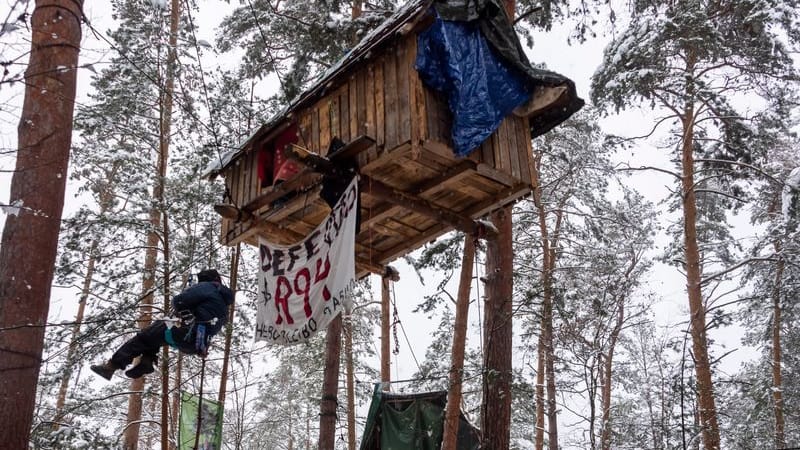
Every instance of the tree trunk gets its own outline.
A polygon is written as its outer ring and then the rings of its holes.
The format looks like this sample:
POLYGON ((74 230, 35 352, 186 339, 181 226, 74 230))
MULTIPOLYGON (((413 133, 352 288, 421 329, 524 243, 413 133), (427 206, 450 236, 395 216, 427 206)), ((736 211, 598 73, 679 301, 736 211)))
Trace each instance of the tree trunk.
POLYGON ((226 396, 229 362, 233 331, 233 322, 235 314, 235 295, 238 283, 238 270, 240 254, 240 244, 237 244, 231 259, 230 278, 229 286, 234 295, 234 302, 229 306, 228 315, 228 319, 225 330, 225 337, 223 359, 223 363, 220 377, 221 377, 218 397, 218 401, 220 405, 224 407, 226 396))
MULTIPOLYGON (((69 347, 58 395, 53 422, 54 422, 54 429, 58 429, 63 415, 63 410, 66 400, 66 396, 72 374, 73 368, 77 363, 76 358, 80 330, 85 313, 86 303, 91 290, 91 283, 94 275, 97 258, 97 250, 100 242, 97 238, 93 238, 87 255, 88 259, 87 266, 76 315, 75 322, 72 327, 69 347)), ((104 217, 112 207, 114 195, 115 178, 121 163, 115 161, 107 173, 106 182, 101 184, 101 189, 99 195, 99 216, 104 217)))
POLYGON ((466 339, 468 328, 468 318, 475 250, 475 244, 474 237, 470 235, 465 235, 465 243, 457 299, 451 356, 451 366, 449 376, 449 389, 446 406, 444 422, 443 438, 441 450, 456 450, 460 413, 460 407, 462 399, 462 389, 463 373, 466 339))
MULTIPOLYGON (((540 176, 540 155, 537 155, 531 165, 531 183, 533 187, 533 202, 537 212, 542 250, 542 270, 541 274, 542 294, 542 303, 541 324, 537 352, 537 378, 535 395, 536 409, 536 421, 535 444, 536 450, 542 450, 544 446, 545 388, 546 381, 548 352, 547 347, 552 345, 552 337, 553 271, 556 260, 556 253, 551 250, 549 231, 547 227, 547 212, 542 201, 542 192, 540 176)), ((553 441, 552 437, 549 441, 553 441)))
POLYGON ((553 320, 553 303, 551 294, 551 299, 543 309, 543 327, 542 331, 544 347, 545 372, 547 399, 548 437, 548 448, 551 450, 558 450, 558 436, 556 398, 556 392, 554 368, 554 357, 553 320))
POLYGON ((391 377, 390 372, 390 357, 391 353, 390 348, 390 285, 391 281, 389 277, 385 276, 382 278, 381 317, 381 374, 382 390, 389 391, 391 377))
MULTIPOLYGON (((159 152, 152 199, 154 203, 150 210, 150 231, 148 232, 145 259, 142 304, 141 314, 138 322, 141 329, 147 327, 152 321, 151 311, 153 302, 153 296, 159 239, 158 231, 161 227, 161 216, 164 209, 164 185, 168 163, 172 118, 175 67, 177 58, 176 47, 180 16, 180 5, 179 0, 171 0, 171 14, 169 44, 167 59, 167 69, 164 88, 161 96, 160 109, 159 152)), ((142 403, 141 394, 137 393, 132 395, 129 401, 127 421, 130 425, 125 431, 124 450, 136 450, 138 446, 139 424, 133 422, 138 422, 141 418, 142 403)), ((144 377, 131 381, 131 391, 136 392, 144 391, 144 377)), ((164 283, 169 283, 165 278, 164 283)), ((162 364, 167 365, 165 360, 162 364)))
MULTIPOLYGON (((775 425, 775 445, 778 450, 786 446, 785 440, 783 404, 782 389, 782 349, 781 338, 782 316, 781 296, 782 288, 782 278, 784 270, 784 261, 781 257, 776 264, 774 285, 772 295, 773 310, 772 337, 772 391, 775 425)), ((781 250, 781 245, 777 242, 774 245, 776 253, 780 254, 781 250)))
POLYGON ((319 449, 333 449, 335 442, 336 420, 338 401, 338 389, 341 347, 342 318, 340 313, 328 326, 326 334, 326 350, 321 402, 320 403, 320 414, 319 449))
MULTIPOLYGON (((682 163, 682 186, 687 288, 691 319, 691 333, 697 380, 699 415, 704 446, 708 450, 720 450, 720 440, 707 344, 705 313, 701 287, 701 264, 697 236, 697 207, 694 189, 694 162, 693 147, 694 107, 690 100, 685 107, 683 122, 682 163)), ((688 67, 693 68, 693 59, 690 51, 688 67)))
POLYGON ((482 421, 482 450, 504 450, 509 448, 510 439, 512 361, 512 300, 513 278, 512 219, 510 205, 491 213, 492 221, 499 233, 487 242, 487 278, 484 327, 484 353, 483 399, 481 415, 482 421))
MULTIPOLYGON (((545 378, 545 357, 544 334, 540 331, 537 347, 537 368, 535 392, 535 409, 536 413, 535 430, 535 450, 543 450, 544 442, 544 428, 545 396, 544 392, 545 378)), ((540 322, 540 330, 544 330, 544 314, 540 322)))
MULTIPOLYGON (((173 392, 172 397, 172 401, 171 427, 173 440, 172 438, 170 442, 170 449, 175 450, 177 447, 177 442, 178 438, 177 434, 180 405, 180 389, 176 388, 173 392)), ((179 351, 176 358, 175 371, 174 375, 175 379, 175 386, 182 386, 182 374, 183 356, 179 351)))
POLYGON ((87 268, 80 296, 74 324, 72 328, 69 346, 56 403, 54 418, 54 429, 58 429, 63 416, 63 410, 66 400, 67 393, 74 366, 77 362, 75 357, 78 347, 78 339, 82 322, 84 317, 86 304, 90 291, 92 278, 94 274, 96 262, 96 254, 98 245, 98 239, 93 239, 88 252, 88 259, 87 268))
POLYGON ((356 431, 355 408, 354 370, 353 353, 353 329, 352 315, 343 321, 344 323, 346 369, 347 412, 348 438, 348 450, 356 450, 356 431))
MULTIPOLYGON (((170 380, 169 371, 170 349, 168 345, 162 346, 162 357, 160 363, 161 383, 161 450, 169 450, 169 404, 170 380)), ((163 263, 164 267, 163 274, 164 283, 163 284, 163 311, 169 311, 170 307, 170 289, 171 271, 170 262, 171 258, 170 241, 170 231, 168 217, 165 211, 163 219, 163 244, 164 248, 163 263)))
MULTIPOLYGON (((553 233, 549 237, 547 233, 543 233, 543 238, 548 237, 546 263, 547 271, 543 272, 544 284, 543 288, 545 291, 542 312, 542 344, 544 356, 544 368, 547 398, 548 446, 549 450, 558 450, 558 429, 554 365, 555 353, 553 331, 553 304, 554 300, 553 279, 557 256, 556 249, 563 218, 562 205, 557 208, 553 233)), ((540 226, 544 226, 546 231, 546 223, 543 214, 540 218, 540 226)), ((542 214, 545 213, 542 205, 542 214)))
POLYGON ((10 186, 10 204, 20 208, 18 214, 8 214, 0 246, 0 330, 0 399, 0 428, 3 432, 3 444, 9 448, 27 449, 33 416, 54 265, 63 206, 71 139, 78 58, 81 34, 82 1, 37 0, 31 20, 31 51, 24 82, 26 86, 22 113, 18 127, 18 147, 16 167, 10 186))
POLYGON ((603 376, 603 381, 601 389, 601 421, 601 450, 611 450, 611 395, 612 389, 613 357, 616 344, 623 325, 624 317, 624 296, 618 304, 618 309, 616 323, 610 335, 608 350, 603 359, 601 368, 603 376))

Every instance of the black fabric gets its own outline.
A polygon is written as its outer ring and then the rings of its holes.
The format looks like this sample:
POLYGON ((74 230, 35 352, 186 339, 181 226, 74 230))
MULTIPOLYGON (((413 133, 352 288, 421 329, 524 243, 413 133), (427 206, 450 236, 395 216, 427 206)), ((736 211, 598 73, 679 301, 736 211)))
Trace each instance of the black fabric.
MULTIPOLYGON (((110 360, 115 366, 123 369, 127 366, 132 363, 133 359, 141 355, 146 355, 156 362, 158 353, 161 347, 167 344, 165 337, 165 332, 167 328, 165 322, 160 320, 154 322, 149 326, 137 332, 135 336, 123 344, 114 354, 110 360)), ((192 354, 196 353, 194 338, 190 336, 190 339, 186 340, 187 334, 191 331, 186 327, 179 328, 173 327, 172 332, 173 338, 178 345, 181 352, 192 354)))
MULTIPOLYGON (((347 145, 337 137, 334 137, 329 146, 327 154, 333 165, 333 170, 329 173, 323 174, 322 185, 320 196, 326 203, 329 207, 333 208, 358 172, 357 162, 353 158, 348 159, 336 158, 336 152, 347 145)), ((361 199, 359 194, 357 201, 356 212, 356 234, 360 233, 361 213, 361 199)))
POLYGON ((173 298, 172 303, 173 309, 178 312, 185 310, 191 311, 197 323, 205 323, 207 327, 207 333, 209 337, 215 335, 227 321, 228 306, 233 303, 233 293, 229 288, 217 282, 202 281, 188 288, 173 298), (210 323, 214 318, 218 319, 215 324, 210 323))
POLYGON ((499 0, 437 0, 432 4, 442 19, 453 21, 469 21, 478 20, 483 34, 493 49, 504 60, 525 76, 535 85, 553 86, 567 86, 567 96, 565 101, 555 104, 533 117, 530 123, 533 137, 542 135, 561 123, 584 106, 584 102, 577 94, 573 81, 557 73, 533 67, 527 58, 505 10, 499 0))
MULTIPOLYGON (((203 281, 188 288, 173 298, 172 303, 174 310, 178 312, 186 310, 190 311, 194 317, 195 322, 204 324, 206 328, 206 343, 218 332, 227 321, 228 307, 234 300, 232 290, 217 282, 203 281), (218 319, 215 324, 210 323, 214 318, 218 319)), ((146 354, 156 360, 160 347, 168 344, 165 335, 167 328, 165 322, 158 320, 139 332, 120 347, 111 358, 111 362, 122 369, 130 364, 135 357, 146 354)), ((172 337, 181 352, 191 354, 198 353, 195 347, 195 326, 172 327, 171 331, 172 337)))

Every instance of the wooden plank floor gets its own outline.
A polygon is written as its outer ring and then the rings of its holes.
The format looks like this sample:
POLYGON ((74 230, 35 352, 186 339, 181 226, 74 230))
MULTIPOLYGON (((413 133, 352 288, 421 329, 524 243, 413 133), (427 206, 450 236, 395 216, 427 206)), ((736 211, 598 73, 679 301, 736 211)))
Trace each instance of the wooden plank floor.
MULTIPOLYGON (((441 148, 441 144, 429 141, 413 152, 410 143, 403 143, 391 151, 380 152, 374 146, 363 151, 372 158, 359 158, 363 163, 359 169, 368 181, 373 180, 421 199, 438 208, 443 208, 470 219, 477 219, 496 209, 514 201, 530 192, 529 180, 518 180, 489 166, 468 158, 457 159, 441 148)), ((357 273, 361 276, 379 269, 402 255, 409 253, 454 228, 431 217, 401 206, 389 203, 365 192, 369 186, 362 186, 361 205, 361 228, 356 238, 357 273)), ((299 240, 325 219, 330 209, 319 197, 320 177, 301 172, 304 180, 285 202, 273 207, 274 195, 263 198, 249 207, 243 207, 254 215, 251 220, 233 223, 225 218, 223 242, 229 246, 241 241, 256 245, 259 235, 280 244, 291 244, 299 240)))

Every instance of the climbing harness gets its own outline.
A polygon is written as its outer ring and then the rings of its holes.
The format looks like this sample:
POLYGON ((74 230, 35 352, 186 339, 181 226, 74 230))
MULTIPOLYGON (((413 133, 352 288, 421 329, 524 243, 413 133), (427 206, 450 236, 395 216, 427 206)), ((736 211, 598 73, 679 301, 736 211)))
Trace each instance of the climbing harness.
POLYGON ((208 347, 208 342, 206 324, 215 325, 219 318, 213 318, 207 321, 197 321, 192 313, 188 310, 178 311, 178 317, 166 317, 162 319, 166 325, 166 329, 164 333, 165 341, 173 348, 180 349, 181 347, 175 338, 171 329, 176 328, 189 327, 183 341, 190 344, 194 330, 194 348, 198 354, 206 355, 208 347))

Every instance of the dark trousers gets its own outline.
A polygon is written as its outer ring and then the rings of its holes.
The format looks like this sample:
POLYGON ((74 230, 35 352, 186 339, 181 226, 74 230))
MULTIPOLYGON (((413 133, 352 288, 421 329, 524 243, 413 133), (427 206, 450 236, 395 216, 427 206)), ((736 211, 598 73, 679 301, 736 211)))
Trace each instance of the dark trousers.
MULTIPOLYGON (((127 341, 115 352, 111 358, 111 362, 119 368, 124 368, 133 362, 133 358, 143 355, 147 355, 156 363, 158 353, 161 347, 168 344, 165 337, 165 332, 167 329, 165 322, 160 320, 154 322, 147 327, 137 332, 135 336, 127 341)), ((196 353, 195 349, 194 338, 186 341, 187 335, 190 331, 189 327, 184 326, 182 327, 173 327, 171 332, 174 342, 178 344, 180 351, 186 353, 196 353)))

